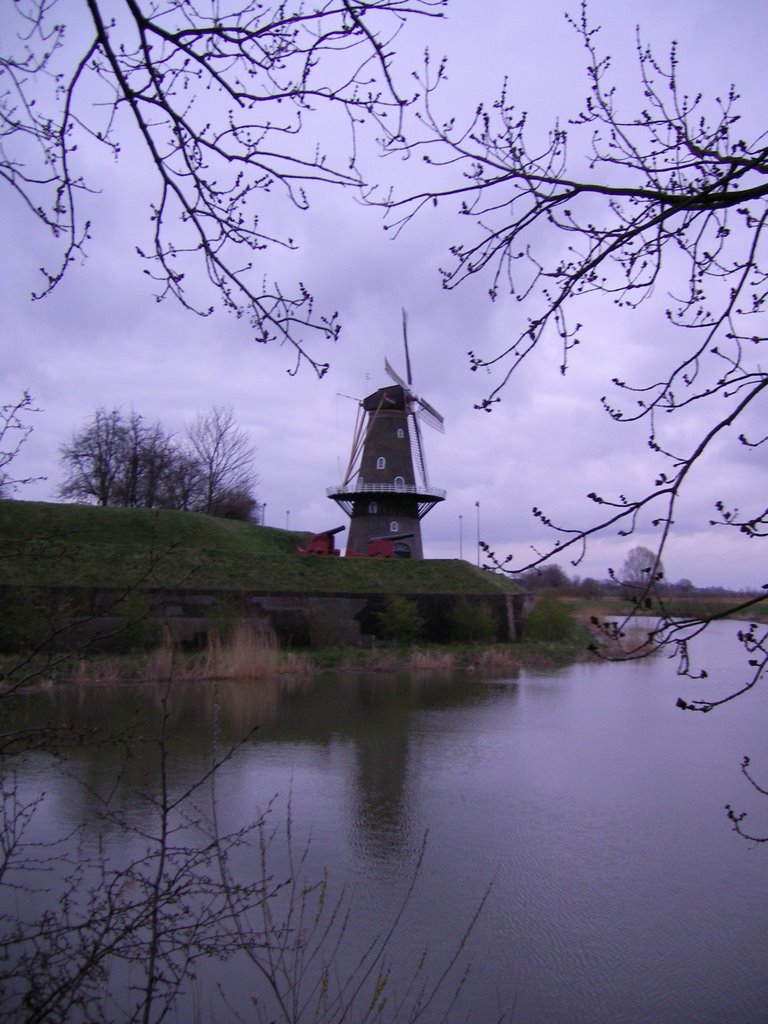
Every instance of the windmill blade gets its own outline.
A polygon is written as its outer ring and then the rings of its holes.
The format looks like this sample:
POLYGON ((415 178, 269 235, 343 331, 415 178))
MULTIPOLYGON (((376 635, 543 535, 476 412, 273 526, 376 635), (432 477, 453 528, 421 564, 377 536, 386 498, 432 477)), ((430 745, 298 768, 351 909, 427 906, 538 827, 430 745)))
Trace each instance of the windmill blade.
POLYGON ((444 417, 429 403, 425 399, 416 397, 416 400, 420 407, 419 412, 419 416, 427 423, 435 429, 442 433, 445 433, 444 422, 444 417))
POLYGON ((407 315, 405 309, 402 307, 402 314, 403 336, 405 352, 407 379, 409 388, 411 386, 413 380, 409 353, 407 333, 407 315))
POLYGON ((399 384, 406 392, 410 394, 411 388, 392 367, 385 357, 385 370, 392 380, 399 384))
POLYGON ((426 464, 419 422, 419 417, 412 414, 409 418, 409 422, 413 427, 412 436, 412 448, 424 488, 428 489, 428 481, 426 464), (413 443, 415 438, 415 446, 413 443))

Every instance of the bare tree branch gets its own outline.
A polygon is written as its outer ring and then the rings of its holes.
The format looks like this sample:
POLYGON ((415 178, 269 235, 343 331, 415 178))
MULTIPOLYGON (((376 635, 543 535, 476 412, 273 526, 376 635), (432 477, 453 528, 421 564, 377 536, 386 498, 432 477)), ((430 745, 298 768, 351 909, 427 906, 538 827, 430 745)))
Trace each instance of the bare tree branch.
POLYGON ((33 428, 26 420, 27 415, 41 411, 33 405, 33 400, 26 390, 20 398, 13 402, 0 406, 0 498, 7 498, 21 485, 45 478, 34 477, 18 478, 12 475, 8 468, 17 456, 32 432, 33 428))
MULTIPOLYGON (((510 342, 491 354, 469 353, 471 369, 492 371, 495 382, 477 408, 491 412, 521 364, 549 338, 559 341, 561 373, 566 374, 575 346, 589 347, 591 330, 579 320, 596 296, 613 309, 632 311, 668 292, 658 311, 665 331, 678 328, 678 344, 665 353, 664 370, 648 381, 611 380, 621 399, 601 398, 605 411, 616 423, 646 422, 648 446, 663 466, 637 493, 588 494, 598 509, 593 523, 562 525, 538 507, 532 512, 540 524, 555 531, 556 541, 519 568, 485 548, 491 561, 508 571, 524 572, 567 550, 578 566, 592 538, 609 532, 627 536, 648 523, 657 531, 655 563, 661 565, 693 468, 701 468, 725 433, 761 411, 768 379, 762 353, 768 292, 768 132, 751 139, 738 135, 738 94, 733 86, 713 101, 685 92, 680 82, 677 46, 672 44, 667 61, 660 62, 636 30, 636 50, 641 106, 624 111, 613 79, 611 58, 599 49, 599 29, 590 23, 585 0, 577 17, 568 18, 586 54, 587 95, 579 113, 566 124, 556 121, 540 145, 532 141, 528 114, 517 106, 506 83, 493 104, 480 103, 466 127, 440 115, 439 104, 445 65, 426 60, 419 79, 421 136, 392 140, 391 151, 420 156, 436 173, 421 191, 399 196, 368 190, 368 200, 387 209, 388 229, 397 235, 435 204, 454 203, 465 233, 450 249, 450 263, 441 271, 444 288, 451 289, 478 275, 487 280, 491 299, 507 292, 519 300, 520 320, 510 325, 510 342), (696 415, 699 433, 681 452, 674 429, 686 414, 696 415)), ((731 526, 752 539, 768 534, 764 495, 755 510, 739 511, 723 494, 709 526, 731 526)), ((635 610, 660 615, 656 638, 671 642, 691 624, 676 621, 657 600, 651 577, 636 597, 635 610)), ((751 449, 763 443, 742 432, 740 442, 751 449)))
POLYGON ((268 278, 269 250, 296 248, 284 210, 306 211, 311 186, 331 186, 359 190, 363 180, 356 161, 357 135, 368 126, 386 140, 401 134, 403 112, 412 97, 401 95, 395 83, 393 41, 411 16, 437 16, 447 0, 373 0, 364 4, 332 0, 305 7, 301 1, 261 3, 254 0, 203 9, 186 0, 163 6, 151 0, 86 1, 78 11, 65 10, 58 0, 19 0, 7 22, 0 52, 0 176, 60 243, 60 263, 46 272, 39 298, 54 289, 72 263, 86 252, 93 228, 80 212, 85 197, 100 187, 89 179, 89 154, 103 146, 117 158, 126 149, 139 175, 143 166, 154 183, 149 205, 151 241, 137 249, 157 287, 158 300, 169 295, 204 316, 214 308, 201 300, 196 268, 204 271, 219 303, 249 323, 257 341, 279 340, 293 345, 297 367, 305 358, 321 376, 328 366, 307 352, 308 335, 335 339, 340 328, 335 315, 317 315, 310 291, 301 283, 289 293, 268 278))

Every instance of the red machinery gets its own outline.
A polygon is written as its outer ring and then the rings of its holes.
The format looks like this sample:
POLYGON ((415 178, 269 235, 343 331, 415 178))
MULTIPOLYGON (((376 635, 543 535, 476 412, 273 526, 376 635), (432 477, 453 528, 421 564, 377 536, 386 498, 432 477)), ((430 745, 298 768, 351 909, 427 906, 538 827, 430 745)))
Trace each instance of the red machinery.
POLYGON ((347 528, 343 525, 334 529, 325 531, 314 535, 309 542, 306 548, 297 546, 295 550, 298 555, 340 556, 340 550, 334 547, 334 536, 347 528))
POLYGON ((397 557, 397 553, 395 549, 395 542, 413 537, 413 533, 404 533, 406 534, 387 535, 371 538, 368 543, 368 547, 366 553, 353 552, 347 551, 347 557, 391 558, 397 557))

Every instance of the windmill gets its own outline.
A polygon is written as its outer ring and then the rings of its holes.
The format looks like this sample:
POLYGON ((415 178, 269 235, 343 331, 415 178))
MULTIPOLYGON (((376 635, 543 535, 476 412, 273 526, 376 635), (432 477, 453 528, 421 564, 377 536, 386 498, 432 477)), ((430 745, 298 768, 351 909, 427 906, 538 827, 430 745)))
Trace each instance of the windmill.
POLYGON ((407 334, 407 317, 403 310, 403 333, 406 375, 404 380, 385 359, 385 370, 393 383, 375 391, 360 402, 348 465, 341 485, 328 489, 327 493, 351 518, 346 554, 367 554, 373 542, 390 540, 395 555, 423 559, 420 520, 439 502, 445 499, 445 492, 429 485, 421 428, 422 423, 444 432, 443 416, 414 390, 407 334))

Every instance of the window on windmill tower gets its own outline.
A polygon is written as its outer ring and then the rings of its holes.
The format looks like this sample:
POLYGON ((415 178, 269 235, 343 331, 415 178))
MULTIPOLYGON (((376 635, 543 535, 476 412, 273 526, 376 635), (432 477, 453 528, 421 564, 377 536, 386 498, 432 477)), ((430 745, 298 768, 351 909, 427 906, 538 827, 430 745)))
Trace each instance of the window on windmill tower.
POLYGON ((394 480, 394 484, 395 490, 404 490, 405 482, 403 476, 396 476, 394 480))
POLYGON ((377 502, 371 500, 368 507, 368 512, 371 514, 377 514, 378 510, 377 502))
POLYGON ((396 521, 390 521, 390 532, 395 533, 399 532, 399 523, 396 521))
POLYGON ((386 461, 385 457, 381 456, 377 458, 376 465, 377 470, 382 470, 386 468, 386 461))
POLYGON ((403 428, 398 426, 396 435, 398 439, 402 439, 405 437, 405 433, 403 428))

